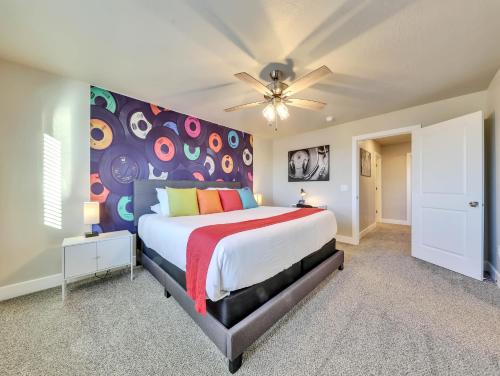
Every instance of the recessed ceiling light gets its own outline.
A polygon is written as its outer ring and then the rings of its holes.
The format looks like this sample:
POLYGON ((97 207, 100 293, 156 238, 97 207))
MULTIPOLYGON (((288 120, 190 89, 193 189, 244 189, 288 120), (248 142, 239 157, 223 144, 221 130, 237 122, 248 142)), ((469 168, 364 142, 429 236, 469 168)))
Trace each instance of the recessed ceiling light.
POLYGON ((327 116, 325 120, 328 122, 330 122, 334 120, 334 117, 330 115, 331 116, 327 116))

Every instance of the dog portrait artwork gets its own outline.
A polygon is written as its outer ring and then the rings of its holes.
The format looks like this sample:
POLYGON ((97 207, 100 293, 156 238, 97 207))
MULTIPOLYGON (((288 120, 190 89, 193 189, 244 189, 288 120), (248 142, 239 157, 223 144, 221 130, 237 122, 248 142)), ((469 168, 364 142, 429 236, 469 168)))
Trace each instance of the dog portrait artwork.
POLYGON ((316 147, 291 151, 288 152, 288 181, 291 182, 316 181, 329 181, 329 145, 325 145, 316 147))

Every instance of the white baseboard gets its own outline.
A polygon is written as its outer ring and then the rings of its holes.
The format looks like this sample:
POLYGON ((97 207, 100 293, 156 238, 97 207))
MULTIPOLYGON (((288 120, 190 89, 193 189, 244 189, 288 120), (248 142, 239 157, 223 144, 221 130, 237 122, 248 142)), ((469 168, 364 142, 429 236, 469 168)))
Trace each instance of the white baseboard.
POLYGON ((382 218, 380 221, 382 223, 391 224, 406 225, 410 225, 410 224, 407 220, 389 219, 382 218))
POLYGON ((359 238, 361 239, 370 232, 374 230, 376 227, 377 223, 375 221, 374 223, 370 225, 360 232, 359 238))
POLYGON ((354 245, 358 245, 359 243, 360 242, 355 242, 353 238, 351 237, 340 235, 337 234, 335 237, 338 242, 354 245))
POLYGON ((499 288, 500 286, 500 273, 489 261, 485 261, 484 269, 489 272, 490 275, 493 280, 493 282, 494 280, 499 288))
POLYGON ((1 301, 28 294, 47 289, 55 287, 61 285, 62 279, 62 274, 56 274, 48 276, 5 286, 0 287, 0 301, 1 301))

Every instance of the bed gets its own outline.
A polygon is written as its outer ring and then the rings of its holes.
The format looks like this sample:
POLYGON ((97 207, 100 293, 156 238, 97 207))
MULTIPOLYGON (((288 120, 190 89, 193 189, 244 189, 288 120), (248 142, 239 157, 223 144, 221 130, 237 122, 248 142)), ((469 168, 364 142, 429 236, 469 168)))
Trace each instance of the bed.
POLYGON ((138 229, 141 253, 139 257, 144 267, 165 287, 165 297, 173 296, 228 359, 230 373, 236 372, 241 365, 243 352, 258 338, 324 279, 336 269, 343 269, 344 254, 336 249, 336 222, 333 213, 326 211, 303 218, 258 229, 235 234, 221 240, 215 249, 208 269, 206 291, 207 315, 201 315, 195 310, 193 301, 186 293, 186 243, 191 231, 198 227, 216 223, 231 223, 273 216, 298 209, 290 208, 262 207, 231 212, 187 217, 170 218, 151 213, 150 206, 157 202, 155 188, 168 186, 176 188, 240 188, 239 182, 157 181, 134 181, 134 216, 138 229))

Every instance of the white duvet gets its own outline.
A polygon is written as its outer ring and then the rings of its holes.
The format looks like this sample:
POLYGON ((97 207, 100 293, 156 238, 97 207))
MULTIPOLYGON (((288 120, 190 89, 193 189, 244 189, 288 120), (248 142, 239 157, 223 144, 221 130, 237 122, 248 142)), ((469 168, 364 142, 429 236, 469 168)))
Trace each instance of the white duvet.
MULTIPOLYGON (((238 233, 222 239, 215 248, 207 274, 206 291, 208 298, 214 301, 221 299, 231 292, 263 281, 286 269, 306 256, 318 250, 335 236, 337 231, 337 223, 334 214, 328 209, 313 215, 253 230, 238 233)), ((165 217, 158 214, 146 214, 139 218, 138 233, 148 248, 153 249, 164 258, 184 271, 186 270, 186 247, 189 236, 194 229, 206 225, 237 222, 273 216, 296 210, 296 208, 274 207, 261 206, 257 208, 205 215, 178 217, 165 217)))

